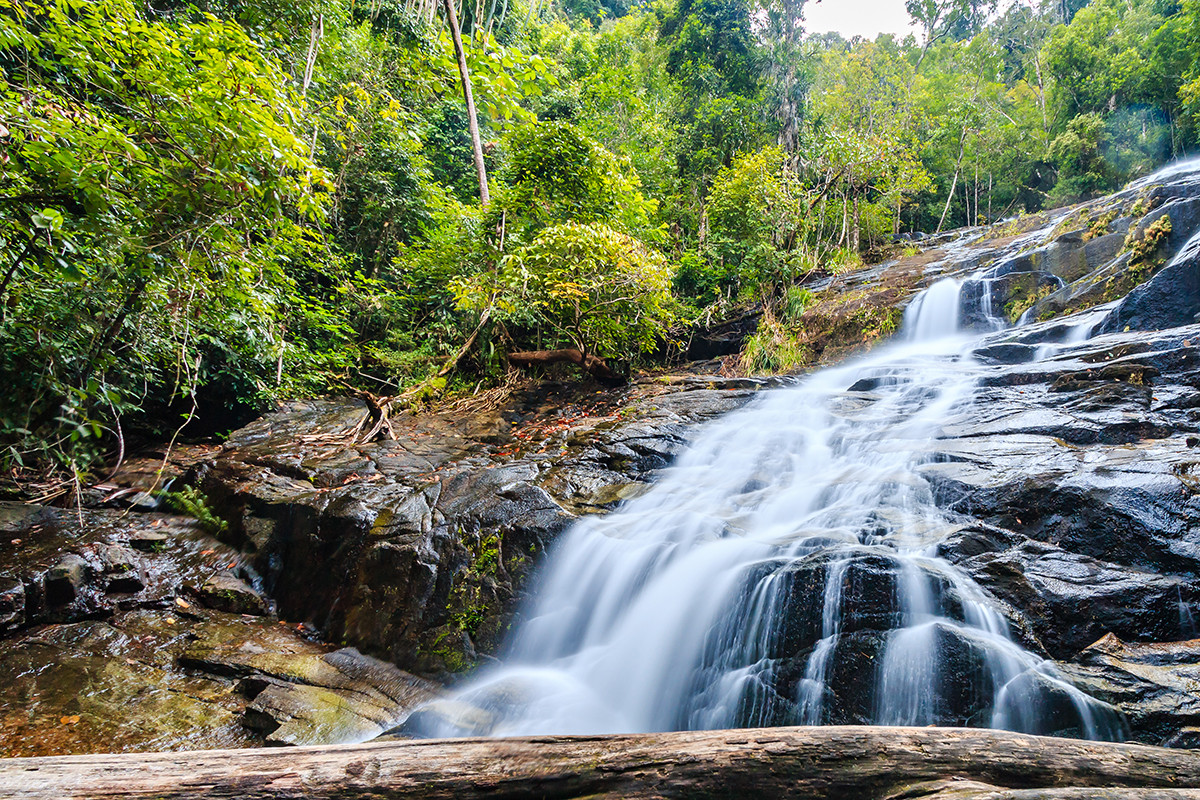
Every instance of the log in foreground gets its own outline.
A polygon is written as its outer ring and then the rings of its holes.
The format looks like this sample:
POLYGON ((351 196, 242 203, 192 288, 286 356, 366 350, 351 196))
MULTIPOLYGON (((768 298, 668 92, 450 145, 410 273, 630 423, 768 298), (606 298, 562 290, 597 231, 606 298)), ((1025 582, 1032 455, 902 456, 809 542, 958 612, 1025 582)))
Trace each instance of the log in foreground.
POLYGON ((297 748, 74 756, 0 760, 0 798, 302 798, 339 800, 513 798, 845 798, 849 800, 984 798, 1200 798, 1200 754, 1188 751, 1040 737, 991 730, 849 727, 788 728, 578 737, 533 737, 496 740, 429 740, 297 748))

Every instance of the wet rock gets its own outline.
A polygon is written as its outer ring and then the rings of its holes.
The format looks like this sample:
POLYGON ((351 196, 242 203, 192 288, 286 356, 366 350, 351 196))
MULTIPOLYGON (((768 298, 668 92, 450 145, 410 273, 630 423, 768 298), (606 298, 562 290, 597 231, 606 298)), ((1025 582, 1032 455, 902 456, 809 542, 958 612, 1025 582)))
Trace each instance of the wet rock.
POLYGON ((1027 344, 1017 343, 1003 343, 987 346, 976 350, 973 355, 986 363, 1005 364, 1017 364, 1032 361, 1036 355, 1036 347, 1027 344))
POLYGON ((108 621, 88 621, 49 626, 6 641, 0 649, 0 672, 8 677, 0 683, 0 754, 5 757, 62 753, 115 752, 248 746, 256 742, 241 724, 241 711, 245 704, 229 681, 188 672, 175 666, 170 655, 188 631, 184 623, 166 624, 168 617, 137 610, 108 621))
POLYGON ((310 678, 315 683, 271 682, 258 693, 246 711, 246 725, 264 733, 268 744, 287 744, 291 745, 359 742, 374 738, 402 724, 414 708, 435 698, 439 688, 400 670, 389 664, 364 656, 350 647, 319 657, 320 666, 310 678))
POLYGON ((457 737, 486 736, 493 730, 496 722, 495 715, 485 710, 460 700, 440 699, 422 705, 401 725, 388 732, 402 736, 428 736, 436 732, 440 732, 457 737))
POLYGON ((90 565, 80 556, 72 554, 66 556, 47 572, 44 580, 45 602, 50 607, 63 606, 74 602, 82 595, 91 574, 90 565))
POLYGON ((23 583, 11 577, 0 577, 0 632, 15 627, 24 621, 25 601, 25 591, 23 583))
POLYGON ((1105 562, 1018 536, 1019 542, 1007 543, 989 551, 969 555, 962 550, 962 539, 954 536, 940 547, 940 552, 961 566, 1011 608, 1020 609, 1022 620, 1030 626, 1042 646, 1058 658, 1067 658, 1108 631, 1135 640, 1172 640, 1191 632, 1190 610, 1200 602, 1200 592, 1194 582, 1187 579, 1138 570, 1126 565, 1105 562))
POLYGON ((210 608, 231 613, 255 615, 263 615, 269 613, 270 608, 269 601, 247 583, 231 575, 218 573, 204 582, 197 591, 199 601, 210 608))
POLYGON ((106 616, 135 607, 160 607, 185 594, 188 586, 199 586, 220 567, 238 570, 253 578, 253 571, 242 554, 200 531, 190 519, 160 514, 142 514, 105 510, 83 510, 84 528, 79 528, 79 512, 0 502, 0 581, 9 582, 11 598, 0 612, 0 631, 10 631, 48 622, 61 623, 106 616), (135 550, 136 541, 171 541, 167 550, 135 550))
POLYGON ((146 588, 145 577, 142 573, 141 561, 138 555, 130 548, 119 545, 102 545, 98 550, 107 580, 103 590, 109 594, 136 594, 146 588))
POLYGON ((351 643, 428 675, 445 678, 476 666, 498 647, 522 598, 526 578, 542 553, 579 514, 600 511, 638 494, 650 473, 672 462, 698 424, 746 403, 765 382, 701 377, 667 381, 651 380, 630 389, 578 396, 576 387, 547 387, 568 396, 520 395, 508 409, 483 415, 424 415, 397 419, 398 439, 355 446, 344 438, 364 413, 359 405, 339 401, 295 404, 234 434, 222 455, 193 476, 234 527, 234 534, 256 551, 255 565, 283 616, 309 620, 329 638, 351 643), (308 431, 304 446, 296 447, 298 430, 308 431))
POLYGON ((180 665, 236 680, 252 701, 245 711, 246 724, 266 737, 268 744, 305 744, 365 741, 402 722, 414 707, 438 695, 439 687, 348 647, 330 652, 326 647, 300 639, 288 630, 267 627, 248 635, 243 627, 206 626, 194 631, 195 638, 178 657, 180 665))
POLYGON ((1200 234, 1186 243, 1170 264, 1124 298, 1103 325, 1104 331, 1145 330, 1159 330, 1193 324, 1200 313, 1200 234))
POLYGON ((0 642, 0 674, 12 677, 0 684, 0 757, 71 752, 109 752, 236 747, 267 743, 329 743, 360 741, 402 721, 414 706, 436 695, 438 687, 346 647, 339 650, 305 639, 297 628, 263 618, 227 614, 180 602, 165 608, 141 608, 117 613, 105 621, 90 620, 41 627, 0 642))
POLYGON ((170 538, 166 534, 148 531, 140 531, 131 536, 129 540, 129 545, 138 551, 155 553, 163 551, 168 545, 170 538))
POLYGON ((1136 644, 1126 642, 1112 634, 1108 634, 1084 650, 1070 662, 1060 664, 1060 668, 1082 689, 1120 708, 1128 718, 1134 739, 1149 744, 1195 747, 1197 743, 1196 731, 1200 729, 1200 694, 1196 691, 1200 682, 1200 640, 1136 644))

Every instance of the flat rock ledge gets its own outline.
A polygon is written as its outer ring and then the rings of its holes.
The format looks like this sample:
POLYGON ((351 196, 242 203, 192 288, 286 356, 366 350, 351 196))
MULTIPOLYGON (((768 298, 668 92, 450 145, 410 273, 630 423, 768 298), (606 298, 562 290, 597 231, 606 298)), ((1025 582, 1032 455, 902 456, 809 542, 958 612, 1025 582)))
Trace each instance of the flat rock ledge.
POLYGON ((782 728, 601 736, 404 741, 337 746, 30 758, 0 760, 0 797, 10 798, 299 798, 339 800, 401 798, 627 798, 820 798, 856 800, 1032 798, 1200 798, 1200 754, 1139 745, 1088 742, 977 729, 836 726, 816 728, 782 728))

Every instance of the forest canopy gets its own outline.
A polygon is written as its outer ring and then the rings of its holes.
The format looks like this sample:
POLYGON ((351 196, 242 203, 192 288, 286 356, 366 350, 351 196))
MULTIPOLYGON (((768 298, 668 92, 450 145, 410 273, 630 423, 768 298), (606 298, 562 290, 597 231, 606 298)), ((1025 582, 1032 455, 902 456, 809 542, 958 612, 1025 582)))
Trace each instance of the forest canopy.
POLYGON ((691 327, 734 317, 750 307, 766 308, 765 324, 803 303, 803 282, 895 254, 907 234, 975 225, 1093 197, 1200 147, 1200 0, 1028 0, 999 6, 986 0, 908 0, 921 35, 870 41, 804 32, 804 0, 482 0, 460 3, 425 0, 0 0, 0 376, 0 458, 11 476, 52 468, 87 476, 127 438, 222 433, 280 397, 362 392, 415 400, 501 381, 511 354, 569 349, 613 377, 640 360, 669 358, 691 327), (474 108, 465 105, 454 34, 459 32, 474 108), (482 202, 478 171, 487 171, 488 202, 482 202))

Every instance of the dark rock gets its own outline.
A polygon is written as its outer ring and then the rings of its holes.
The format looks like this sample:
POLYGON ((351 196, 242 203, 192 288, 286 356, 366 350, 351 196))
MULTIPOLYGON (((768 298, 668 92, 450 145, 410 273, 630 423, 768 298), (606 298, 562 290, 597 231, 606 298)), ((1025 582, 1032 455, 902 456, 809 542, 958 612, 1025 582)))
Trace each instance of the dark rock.
POLYGON ((270 604, 258 591, 243 581, 226 573, 219 573, 209 578, 197 591, 198 600, 209 608, 230 613, 256 615, 260 616, 269 613, 270 604))
POLYGON ((684 352, 684 357, 689 360, 700 360, 716 358, 740 352, 746 339, 755 332, 762 312, 754 312, 712 327, 698 328, 692 332, 684 352))
MULTIPOLYGON (((1192 581, 1140 571, 1124 565, 1104 562, 1039 542, 1027 540, 1014 547, 970 556, 959 562, 975 579, 1014 608, 1021 609, 1022 615, 1044 647, 1057 658, 1066 658, 1109 631, 1124 638, 1143 640, 1174 640, 1187 633, 1189 610, 1200 602, 1200 592, 1192 581)), ((953 540, 942 545, 940 550, 954 561, 963 557, 953 540)))
POLYGON ((1196 734, 1200 727, 1200 694, 1196 690, 1200 682, 1200 640, 1143 644, 1127 643, 1111 633, 1082 651, 1072 662, 1060 664, 1060 668, 1085 691, 1120 708, 1128 718, 1134 739, 1148 744, 1193 747, 1200 743, 1196 734))
POLYGON ((1144 330, 1150 331, 1188 325, 1196 322, 1200 309, 1200 233, 1189 240, 1167 266, 1148 281, 1135 289, 1122 301, 1103 324, 1102 331, 1144 330))
POLYGON ((91 573, 91 568, 82 557, 73 554, 65 557, 47 572, 44 583, 45 589, 45 602, 52 607, 62 606, 72 603, 82 595, 91 573))
POLYGON ((166 534, 147 531, 140 531, 129 538, 129 545, 133 548, 145 552, 160 552, 165 549, 170 539, 166 534))
POLYGON ((0 580, 0 631, 19 627, 24 620, 25 604, 25 591, 23 583, 11 577, 3 576, 0 580))
POLYGON ((974 351, 973 355, 984 362, 1009 365, 1028 362, 1033 360, 1036 354, 1036 347, 1027 344, 1013 343, 1003 343, 987 346, 974 351))
POLYGON ((746 403, 764 381, 691 376, 676 380, 655 379, 623 391, 635 396, 618 415, 590 404, 612 402, 613 393, 550 403, 544 395, 518 399, 515 406, 488 419, 508 418, 509 429, 481 423, 470 415, 426 415, 397 419, 399 439, 350 447, 344 437, 364 412, 353 403, 297 403, 234 434, 222 456, 194 476, 225 517, 237 522, 234 533, 253 545, 264 585, 285 617, 310 620, 330 638, 347 641, 426 674, 444 677, 471 668, 497 649, 522 597, 525 579, 540 555, 577 514, 602 510, 639 493, 648 474, 669 464, 686 444, 688 434, 697 424, 746 403), (308 430, 314 444, 296 448, 297 430, 308 430))
POLYGON ((99 548, 99 553, 104 573, 108 576, 104 591, 110 594, 136 594, 146 588, 145 578, 142 572, 139 556, 129 548, 118 545, 106 545, 99 548))

